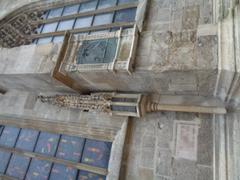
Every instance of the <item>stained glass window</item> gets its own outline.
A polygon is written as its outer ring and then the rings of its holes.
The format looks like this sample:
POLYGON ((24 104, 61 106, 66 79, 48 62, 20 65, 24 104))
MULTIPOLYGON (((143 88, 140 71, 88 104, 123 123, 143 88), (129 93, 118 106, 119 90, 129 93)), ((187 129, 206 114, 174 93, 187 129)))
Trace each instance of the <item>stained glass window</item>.
POLYGON ((117 1, 118 0, 100 0, 99 2, 98 9, 106 8, 111 7, 116 5, 117 1))
POLYGON ((64 8, 63 15, 64 16, 78 13, 79 7, 81 5, 78 4, 76 5, 67 6, 64 8))
POLYGON ((53 23, 46 24, 43 26, 42 33, 44 33, 55 32, 56 28, 58 24, 59 23, 55 22, 53 23))
POLYGON ((93 173, 81 170, 80 171, 78 180, 104 180, 107 178, 104 176, 93 173))
POLYGON ((136 12, 136 8, 129 8, 131 9, 126 9, 118 11, 116 13, 114 22, 130 22, 134 21, 136 12))
MULTIPOLYGON (((116 6, 119 6, 125 3, 132 3, 138 0, 90 0, 85 2, 69 5, 63 7, 52 9, 47 11, 43 14, 42 19, 46 19, 46 23, 41 25, 35 30, 37 34, 60 32, 68 30, 77 30, 83 28, 88 28, 97 26, 101 26, 118 22, 135 22, 136 8, 127 9, 119 10, 113 10, 110 12, 105 13, 101 12, 95 14, 96 11, 116 6), (52 20, 54 17, 58 19, 54 22, 50 22, 47 20, 52 20), (82 13, 91 13, 89 14, 80 16, 78 15, 82 13), (69 15, 71 17, 65 17, 69 15)), ((34 39, 32 43, 40 44, 44 44, 52 42, 55 43, 63 41, 63 38, 41 37, 34 39)), ((86 30, 86 34, 91 34, 95 32, 104 32, 104 27, 103 29, 90 30, 86 30)), ((121 27, 113 27, 106 30, 109 31, 117 30, 121 27)), ((79 34, 80 32, 73 31, 75 34, 79 34)), ((63 36, 64 34, 60 35, 63 36)), ((60 34, 57 34, 59 36, 60 34)))
POLYGON ((97 15, 95 16, 93 25, 95 26, 98 25, 108 24, 112 23, 113 15, 112 13, 106 13, 108 14, 103 14, 97 15))
POLYGON ((54 44, 55 43, 62 42, 64 38, 64 36, 55 36, 53 39, 54 44))
POLYGON ((81 47, 79 49, 77 56, 77 63, 80 64, 87 64, 104 63, 108 63, 113 61, 115 56, 117 45, 117 38, 113 38, 109 39, 105 39, 93 40, 89 40, 83 41, 83 43, 81 47))
POLYGON ((89 138, 86 142, 84 149, 83 154, 82 162, 86 164, 95 166, 103 168, 108 168, 108 161, 110 156, 111 148, 111 143, 98 141, 94 140, 89 140, 89 138))
POLYGON ((24 177, 26 173, 28 167, 29 161, 30 163, 30 158, 17 155, 13 154, 15 155, 12 155, 6 174, 13 177, 20 179, 24 179, 24 177))
POLYGON ((48 179, 49 174, 51 170, 51 165, 53 164, 47 161, 42 160, 32 159, 31 163, 30 164, 29 169, 26 176, 26 180, 37 180, 48 179))
POLYGON ((93 17, 91 16, 87 17, 85 17, 77 18, 74 28, 75 29, 79 28, 90 27, 92 22, 93 17))
POLYGON ((44 38, 39 38, 37 41, 38 44, 43 44, 50 43, 52 39, 52 37, 42 37, 44 38))
POLYGON ((63 9, 64 8, 56 8, 58 9, 54 9, 50 10, 48 15, 47 18, 48 19, 61 16, 63 9))
POLYGON ((41 153, 47 155, 51 155, 52 157, 55 153, 57 148, 59 137, 59 135, 55 134, 53 134, 44 132, 40 134, 36 148, 35 152, 41 153))
POLYGON ((59 164, 54 164, 54 165, 51 172, 50 180, 72 180, 76 179, 77 175, 77 169, 71 168, 72 167, 67 167, 63 165, 59 164))
POLYGON ((22 130, 21 130, 16 146, 16 148, 22 149, 24 150, 33 151, 34 146, 38 136, 38 131, 28 129, 24 129, 22 130))
POLYGON ((80 9, 81 10, 78 12, 83 12, 92 11, 96 9, 97 3, 99 1, 95 0, 91 0, 88 2, 82 3, 80 9))
POLYGON ((69 19, 71 20, 60 21, 58 26, 57 31, 60 31, 72 29, 73 25, 75 20, 73 19, 69 19))
POLYGON ((14 146, 17 139, 18 135, 20 131, 18 128, 12 127, 5 127, 1 135, 0 140, 0 145, 4 145, 9 147, 13 147, 14 146))
POLYGON ((81 163, 89 165, 93 167, 99 167, 107 169, 110 157, 112 142, 107 142, 94 140, 73 136, 56 134, 28 129, 21 129, 13 127, 4 126, 0 126, 4 130, 0 134, 0 138, 1 146, 12 147, 17 150, 21 149, 21 152, 34 153, 38 155, 35 157, 29 156, 24 153, 17 154, 9 152, 4 152, 0 150, 0 173, 12 177, 19 179, 34 180, 41 180, 45 179, 58 180, 74 179, 97 180, 105 180, 106 176, 93 173, 89 171, 90 172, 74 167, 70 167, 65 164, 58 163, 47 160, 42 160, 37 158, 39 156, 52 157, 69 162, 76 163, 81 163))

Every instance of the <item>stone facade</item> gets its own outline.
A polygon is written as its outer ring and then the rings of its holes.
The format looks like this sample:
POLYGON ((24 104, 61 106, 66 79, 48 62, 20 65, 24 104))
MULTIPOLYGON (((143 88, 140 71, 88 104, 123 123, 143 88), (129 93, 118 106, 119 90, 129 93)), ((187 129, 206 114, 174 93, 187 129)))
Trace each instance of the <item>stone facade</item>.
MULTIPOLYGON (((47 123, 64 123, 67 133, 97 139, 106 139, 114 142, 114 150, 111 155, 108 179, 137 180, 233 180, 239 179, 239 108, 240 98, 239 91, 240 33, 239 4, 238 0, 149 0, 145 19, 142 31, 140 32, 132 74, 105 72, 98 73, 88 72, 81 73, 78 77, 78 82, 85 91, 90 92, 112 91, 149 93, 158 100, 163 102, 172 103, 169 99, 164 101, 159 95, 169 95, 182 100, 178 101, 183 105, 196 103, 192 97, 202 98, 201 105, 207 104, 208 100, 212 98, 218 98, 227 108, 229 112, 225 115, 208 115, 197 113, 163 112, 149 114, 141 118, 129 118, 117 116, 110 116, 57 107, 47 104, 42 104, 36 97, 40 95, 54 95, 58 93, 74 93, 73 90, 51 76, 61 50, 63 43, 40 45, 27 45, 8 49, 0 47, 0 123, 16 125, 19 120, 19 126, 29 121, 34 124, 35 129, 41 126, 37 123, 43 121, 47 123), (7 92, 1 95, 2 90, 7 92)), ((38 0, 30 1, 24 0, 12 1, 0 0, 0 19, 4 19, 7 14, 29 3, 37 2, 38 0)), ((51 127, 46 130, 58 132, 58 128, 51 127)), ((55 4, 53 0, 45 1, 55 4)))

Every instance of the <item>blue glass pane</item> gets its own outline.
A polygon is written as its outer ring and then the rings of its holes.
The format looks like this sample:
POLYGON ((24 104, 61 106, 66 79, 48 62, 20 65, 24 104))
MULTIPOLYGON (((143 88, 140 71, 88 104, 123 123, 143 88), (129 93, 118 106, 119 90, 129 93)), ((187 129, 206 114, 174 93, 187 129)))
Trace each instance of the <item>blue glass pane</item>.
POLYGON ((93 25, 95 26, 99 25, 108 24, 112 23, 113 18, 113 14, 111 13, 108 13, 104 14, 96 15, 94 19, 93 25))
POLYGON ((103 168, 108 168, 109 158, 110 158, 111 146, 112 144, 109 142, 104 142, 100 141, 92 140, 87 139, 86 142, 84 149, 82 160, 82 163, 103 168))
POLYGON ((139 0, 119 0, 118 4, 130 3, 137 2, 139 0))
POLYGON ((0 125, 0 137, 2 133, 3 132, 4 126, 0 125))
POLYGON ((33 158, 29 167, 29 169, 26 176, 26 180, 47 180, 50 172, 51 167, 51 163, 47 161, 40 160, 34 159, 33 158))
POLYGON ((49 11, 45 11, 41 17, 43 19, 47 19, 47 18, 49 11))
POLYGON ((80 64, 88 64, 103 63, 107 63, 112 62, 115 56, 117 44, 117 38, 109 38, 111 39, 107 39, 89 40, 83 41, 82 45, 79 49, 77 56, 77 63, 80 64))
POLYGON ((67 6, 64 8, 63 15, 64 16, 68 15, 77 14, 78 13, 79 5, 79 4, 75 5, 67 6))
POLYGON ((54 165, 51 172, 50 179, 51 180, 75 180, 77 175, 77 169, 71 168, 72 167, 67 167, 63 165, 59 164, 54 164, 54 165))
POLYGON ((81 12, 92 11, 96 9, 97 4, 97 0, 91 0, 87 2, 81 4, 80 11, 78 12, 81 12))
POLYGON ((54 43, 63 42, 64 38, 64 36, 55 36, 53 40, 54 43))
POLYGON ((99 2, 98 9, 106 8, 111 7, 116 5, 116 0, 100 0, 99 2))
POLYGON ((61 138, 57 153, 57 157, 62 159, 69 160, 77 162, 81 161, 80 160, 81 154, 83 147, 84 143, 84 139, 83 138, 68 136, 63 135, 61 138))
POLYGON ((73 26, 75 19, 69 19, 71 20, 60 21, 58 26, 57 31, 61 31, 68 30, 73 28, 73 26))
POLYGON ((37 44, 46 44, 51 42, 52 38, 53 37, 45 37, 43 38, 39 38, 37 44))
POLYGON ((0 152, 0 173, 4 173, 4 172, 7 167, 7 165, 11 155, 11 153, 4 152, 0 152))
POLYGON ((74 29, 86 27, 90 27, 91 26, 92 18, 94 17, 90 16, 89 17, 85 17, 79 18, 77 19, 75 24, 74 29))
POLYGON ((44 24, 44 26, 41 33, 55 32, 56 28, 58 23, 57 22, 53 22, 55 23, 44 24))
POLYGON ((48 19, 56 17, 60 17, 62 13, 63 8, 56 8, 58 9, 54 9, 50 10, 50 11, 47 18, 48 19))
POLYGON ((29 161, 30 163, 30 158, 17 155, 13 154, 10 161, 6 174, 13 177, 20 179, 23 179, 26 173, 28 167, 29 161))
POLYGON ((104 176, 93 173, 81 170, 79 174, 78 180, 104 180, 107 178, 104 176))
POLYGON ((41 33, 42 29, 44 25, 41 25, 36 29, 35 30, 38 34, 41 33))
POLYGON ((19 129, 14 127, 10 127, 6 126, 4 129, 0 138, 0 145, 2 145, 12 147, 14 146, 18 136, 20 130, 19 129))
POLYGON ((17 148, 29 151, 33 151, 34 146, 36 142, 38 135, 38 131, 27 129, 22 129, 19 136, 16 146, 16 148, 17 148))
POLYGON ((133 22, 135 21, 136 9, 137 8, 129 8, 131 9, 126 9, 118 11, 116 13, 114 22, 133 22))
POLYGON ((52 156, 54 155, 56 151, 59 138, 59 135, 55 134, 48 133, 44 132, 42 132, 39 137, 36 148, 35 152, 41 153, 46 155, 50 155, 52 156))

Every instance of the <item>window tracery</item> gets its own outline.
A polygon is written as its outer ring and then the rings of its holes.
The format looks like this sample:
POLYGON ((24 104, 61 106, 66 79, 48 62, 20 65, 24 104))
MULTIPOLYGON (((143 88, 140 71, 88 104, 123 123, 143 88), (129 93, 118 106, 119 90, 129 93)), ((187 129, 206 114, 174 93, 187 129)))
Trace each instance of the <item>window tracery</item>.
POLYGON ((0 46, 7 48, 9 48, 32 43, 40 44, 54 42, 52 43, 63 41, 63 36, 68 29, 70 32, 78 35, 83 33, 90 34, 97 32, 109 32, 117 30, 120 28, 133 27, 135 23, 135 18, 138 5, 138 0, 74 0, 65 4, 62 2, 51 4, 41 2, 41 3, 27 6, 17 13, 0 21, 0 46))

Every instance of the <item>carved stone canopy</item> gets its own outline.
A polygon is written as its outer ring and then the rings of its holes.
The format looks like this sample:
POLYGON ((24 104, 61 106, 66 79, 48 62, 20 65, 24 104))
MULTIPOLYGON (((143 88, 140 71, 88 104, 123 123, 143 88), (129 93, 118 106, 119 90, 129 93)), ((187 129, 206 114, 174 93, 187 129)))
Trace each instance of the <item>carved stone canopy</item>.
POLYGON ((188 112, 216 114, 225 114, 226 110, 224 107, 212 106, 190 105, 162 104, 159 102, 153 102, 150 96, 139 94, 131 94, 109 93, 94 93, 90 95, 65 95, 45 96, 41 96, 37 97, 44 103, 47 103, 61 107, 79 109, 80 111, 89 112, 106 113, 110 115, 115 115, 136 117, 140 117, 147 113, 153 112, 164 111, 171 111, 188 112))

